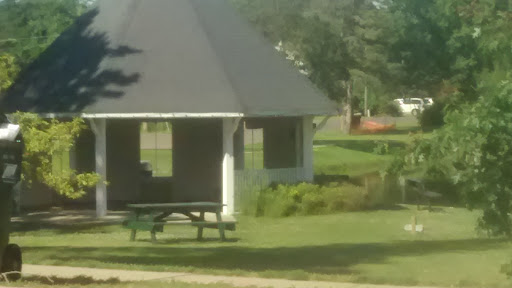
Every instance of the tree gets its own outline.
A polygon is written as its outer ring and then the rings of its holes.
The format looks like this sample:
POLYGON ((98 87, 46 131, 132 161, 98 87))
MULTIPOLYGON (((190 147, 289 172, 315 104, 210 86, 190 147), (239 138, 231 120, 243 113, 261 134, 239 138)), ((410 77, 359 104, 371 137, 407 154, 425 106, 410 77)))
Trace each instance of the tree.
POLYGON ((449 112, 446 117, 446 126, 434 132, 431 138, 417 142, 413 149, 406 159, 410 165, 424 167, 427 175, 434 178, 448 178, 455 184, 465 204, 471 209, 482 209, 483 214, 479 222, 479 227, 483 228, 491 235, 503 235, 512 236, 512 180, 509 176, 512 169, 512 109, 512 82, 506 81, 493 88, 477 89, 482 93, 474 104, 465 104, 459 109, 449 112))
POLYGON ((395 77, 389 77, 393 67, 388 61, 387 50, 391 33, 388 29, 390 19, 384 1, 365 1, 344 0, 332 1, 290 0, 260 1, 234 0, 237 6, 253 22, 262 29, 265 35, 272 41, 282 41, 284 50, 288 52, 288 58, 304 64, 311 80, 330 98, 343 106, 343 130, 348 133, 350 129, 354 100, 354 92, 366 91, 366 95, 370 86, 381 87, 381 79, 389 80, 395 77))
POLYGON ((399 36, 393 44, 393 62, 404 62, 405 75, 401 80, 403 87, 425 91, 431 95, 443 95, 446 91, 448 96, 455 96, 452 102, 465 102, 478 100, 477 88, 481 79, 480 74, 484 72, 505 71, 511 67, 510 44, 512 40, 512 13, 510 9, 508 0, 483 0, 479 1, 459 0, 445 0, 423 1, 395 0, 390 7, 393 14, 396 32, 399 36))
POLYGON ((0 57, 0 94, 4 90, 8 89, 13 83, 20 69, 16 62, 15 57, 9 54, 1 54, 0 57))
POLYGON ((67 28, 74 22, 74 20, 86 10, 91 1, 77 0, 4 0, 0 5, 2 12, 0 15, 0 22, 6 25, 1 29, 5 29, 5 32, 1 33, 0 50, 8 52, 15 56, 18 62, 22 67, 32 62, 43 51, 67 28))
POLYGON ((93 187, 100 181, 101 177, 95 173, 78 173, 72 169, 56 172, 53 171, 52 160, 53 156, 71 149, 76 138, 85 127, 83 120, 79 118, 74 119, 68 122, 62 122, 55 119, 49 120, 42 119, 35 114, 18 112, 13 117, 14 122, 20 125, 22 133, 24 139, 25 151, 23 159, 23 180, 29 183, 36 181, 43 183, 53 189, 59 194, 74 199, 84 196, 87 188, 93 187))
MULTIPOLYGON (((68 27, 72 24, 77 17, 82 14, 93 1, 79 0, 5 0, 0 3, 0 23, 3 23, 0 42, 0 52, 4 51, 0 56, 0 93, 12 84, 20 70, 36 58, 68 27)), ((53 156, 71 149, 75 139, 84 128, 83 120, 77 119, 67 122, 63 122, 56 120, 45 120, 32 113, 16 113, 13 117, 13 121, 20 124, 25 142, 25 153, 23 163, 23 178, 28 184, 37 181, 45 184, 61 195, 71 198, 78 198, 84 195, 87 188, 92 187, 101 179, 96 173, 84 173, 80 174, 75 171, 69 170, 53 172, 52 160, 53 156)))

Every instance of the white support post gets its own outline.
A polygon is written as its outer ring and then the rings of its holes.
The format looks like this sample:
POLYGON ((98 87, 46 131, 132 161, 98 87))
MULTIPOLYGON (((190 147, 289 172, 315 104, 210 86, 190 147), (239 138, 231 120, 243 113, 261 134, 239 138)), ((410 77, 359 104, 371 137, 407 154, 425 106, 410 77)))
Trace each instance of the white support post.
POLYGON ((107 172, 106 129, 106 119, 91 119, 91 127, 95 135, 95 153, 96 173, 100 175, 101 179, 96 188, 96 215, 98 218, 103 217, 107 215, 107 187, 106 183, 107 179, 107 172))
POLYGON ((240 119, 241 118, 223 118, 223 153, 222 176, 222 200, 225 205, 223 212, 224 214, 231 215, 235 213, 234 206, 235 202, 234 183, 234 143, 233 138, 234 134, 237 129, 240 119))
POLYGON ((295 128, 295 141, 296 161, 296 168, 303 167, 303 129, 303 122, 300 118, 300 121, 297 121, 295 128))
POLYGON ((302 132, 303 139, 303 155, 302 160, 304 172, 304 181, 313 182, 314 178, 313 165, 313 139, 314 135, 313 122, 314 117, 310 116, 303 116, 303 134, 302 132))

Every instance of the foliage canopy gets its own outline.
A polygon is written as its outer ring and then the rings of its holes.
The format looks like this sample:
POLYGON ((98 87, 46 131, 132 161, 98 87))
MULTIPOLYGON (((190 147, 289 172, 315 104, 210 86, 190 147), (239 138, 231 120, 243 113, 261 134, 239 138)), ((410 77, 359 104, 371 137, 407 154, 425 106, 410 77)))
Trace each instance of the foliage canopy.
POLYGON ((456 185, 467 207, 471 209, 478 208, 483 210, 483 215, 480 221, 480 227, 484 229, 491 235, 504 235, 512 236, 512 180, 510 173, 512 166, 512 82, 506 81, 495 87, 484 89, 476 103, 463 105, 460 109, 448 112, 445 118, 446 124, 443 128, 434 132, 431 138, 418 141, 406 158, 407 164, 424 167, 427 175, 436 178, 448 178, 456 185))
POLYGON ((13 117, 14 122, 20 125, 24 139, 25 149, 23 160, 23 178, 30 183, 37 181, 43 183, 54 189, 57 193, 72 199, 79 198, 86 194, 86 189, 94 186, 101 180, 100 176, 95 173, 78 173, 73 170, 54 171, 52 164, 52 160, 53 156, 63 152, 71 150, 77 137, 85 127, 84 121, 80 118, 76 118, 68 122, 60 121, 55 119, 49 120, 42 119, 35 114, 18 112, 13 117))

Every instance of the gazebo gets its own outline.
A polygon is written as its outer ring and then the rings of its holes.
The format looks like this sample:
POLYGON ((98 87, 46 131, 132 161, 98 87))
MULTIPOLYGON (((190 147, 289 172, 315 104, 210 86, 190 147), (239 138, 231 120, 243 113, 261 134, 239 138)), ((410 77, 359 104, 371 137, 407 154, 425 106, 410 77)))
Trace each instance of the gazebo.
POLYGON ((235 188, 247 185, 248 179, 265 174, 267 181, 313 181, 313 116, 337 113, 335 106, 302 74, 240 16, 227 0, 99 0, 96 6, 83 15, 25 70, 0 103, 7 112, 23 111, 34 112, 49 118, 83 117, 90 123, 91 133, 86 133, 78 140, 72 161, 77 170, 95 170, 110 184, 100 183, 91 197, 96 203, 97 216, 105 215, 109 201, 134 201, 141 189, 140 160, 140 122, 145 121, 172 121, 173 158, 172 195, 169 200, 178 202, 201 201, 214 201, 226 204, 225 213, 233 214, 237 206, 235 188), (263 129, 264 170, 244 172, 243 127, 263 129))

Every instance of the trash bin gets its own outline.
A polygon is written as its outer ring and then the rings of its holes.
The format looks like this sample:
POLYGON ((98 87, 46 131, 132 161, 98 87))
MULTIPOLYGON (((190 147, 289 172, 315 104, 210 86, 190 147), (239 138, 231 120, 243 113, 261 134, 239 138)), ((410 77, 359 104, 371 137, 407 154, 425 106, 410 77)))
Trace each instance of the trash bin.
POLYGON ((360 113, 354 113, 356 114, 352 115, 351 128, 352 131, 360 129, 361 124, 362 114, 360 113))
POLYGON ((21 135, 19 130, 19 126, 6 123, 0 123, 0 216, 0 272, 5 274, 9 280, 18 280, 22 275, 16 272, 21 272, 22 264, 22 257, 20 247, 14 244, 9 244, 10 223, 11 213, 13 208, 12 205, 14 199, 13 190, 14 186, 20 181, 21 169, 21 164, 23 145, 21 135))
POLYGON ((153 176, 153 170, 152 166, 150 162, 145 160, 142 160, 140 163, 140 173, 144 180, 151 179, 153 176))

